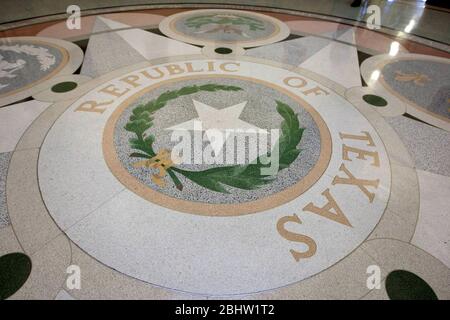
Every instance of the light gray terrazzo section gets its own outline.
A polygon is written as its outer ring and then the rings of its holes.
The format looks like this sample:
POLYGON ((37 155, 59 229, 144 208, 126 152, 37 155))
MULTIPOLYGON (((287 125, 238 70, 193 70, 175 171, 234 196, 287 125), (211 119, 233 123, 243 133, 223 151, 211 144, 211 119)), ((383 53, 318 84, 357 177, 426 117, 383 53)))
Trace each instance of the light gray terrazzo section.
POLYGON ((11 157, 12 152, 0 153, 0 228, 10 225, 10 221, 7 210, 6 195, 6 180, 9 162, 11 157))
POLYGON ((408 150, 415 163, 416 168, 427 171, 447 176, 450 176, 450 151, 449 147, 450 133, 446 131, 412 119, 402 116, 384 118, 394 129, 400 137, 408 150))
MULTIPOLYGON (((318 128, 311 116, 295 101, 283 94, 271 88, 241 80, 224 78, 220 79, 193 80, 161 87, 141 97, 123 112, 116 124, 114 142, 119 159, 127 170, 140 181, 153 189, 173 197, 190 201, 196 201, 210 203, 238 203, 256 200, 281 191, 299 181, 313 168, 319 157, 320 151, 320 136, 318 128), (296 160, 288 168, 278 172, 276 179, 267 185, 250 191, 227 187, 231 194, 227 194, 211 191, 192 182, 180 174, 177 174, 184 186, 183 191, 177 190, 170 179, 166 178, 166 185, 161 188, 151 181, 151 175, 158 172, 153 169, 134 168, 132 164, 142 159, 129 157, 130 154, 137 151, 131 149, 128 141, 135 135, 123 129, 131 114, 132 109, 140 103, 154 99, 167 90, 172 90, 191 85, 201 85, 207 83, 219 83, 223 85, 233 85, 245 89, 241 91, 232 91, 202 92, 180 97, 171 101, 163 108, 154 113, 153 127, 149 130, 148 134, 152 134, 156 137, 153 147, 156 152, 162 149, 172 149, 177 142, 170 142, 172 132, 164 129, 198 117, 192 101, 194 99, 218 109, 226 108, 244 101, 247 103, 239 118, 260 128, 269 130, 279 128, 283 119, 276 110, 276 99, 286 103, 297 113, 300 121, 300 126, 306 128, 299 146, 302 151, 296 160)), ((209 165, 189 164, 181 164, 180 169, 199 171, 224 164, 209 165)), ((245 153, 248 155, 248 145, 245 153)))
MULTIPOLYGON (((345 33, 351 29, 353 27, 348 26, 344 24, 339 24, 341 25, 338 25, 336 30, 334 31, 326 32, 321 34, 322 36, 335 40, 342 36, 345 33)), ((353 43, 349 43, 349 44, 353 45, 353 43)))
POLYGON ((326 46, 332 42, 326 39, 310 36, 312 37, 307 37, 290 40, 247 50, 246 53, 247 56, 255 57, 272 60, 286 64, 297 66, 306 60, 326 46))
POLYGON ((399 94, 420 106, 430 111, 439 115, 450 119, 449 104, 447 100, 450 95, 450 64, 433 61, 417 60, 400 60, 386 65, 382 70, 383 77, 387 84, 399 94), (410 80, 410 76, 417 77, 422 77, 420 81, 416 82, 417 78, 410 80))
POLYGON ((234 24, 226 23, 224 24, 210 23, 197 27, 188 25, 195 19, 202 19, 200 20, 214 19, 210 21, 220 21, 225 19, 215 16, 214 14, 201 12, 203 13, 188 15, 175 22, 175 29, 179 32, 185 35, 201 39, 212 41, 247 41, 250 39, 256 40, 270 36, 275 31, 275 26, 270 22, 266 20, 257 18, 252 15, 247 15, 241 12, 238 14, 232 13, 237 18, 249 19, 258 26, 255 30, 251 30, 247 24, 234 24))
POLYGON ((75 300, 68 292, 63 289, 59 291, 55 298, 55 300, 75 300))
MULTIPOLYGON (((121 38, 119 35, 112 31, 98 34, 90 37, 83 64, 80 74, 89 76, 94 78, 122 67, 145 61, 145 58, 141 55, 121 38)), ((111 30, 104 22, 97 18, 93 28, 93 33, 111 30)))
POLYGON ((2 71, 3 75, 0 79, 0 95, 22 88, 46 76, 54 71, 57 67, 61 65, 63 58, 62 52, 57 48, 47 45, 24 41, 4 42, 0 42, 0 62, 2 66, 2 71))

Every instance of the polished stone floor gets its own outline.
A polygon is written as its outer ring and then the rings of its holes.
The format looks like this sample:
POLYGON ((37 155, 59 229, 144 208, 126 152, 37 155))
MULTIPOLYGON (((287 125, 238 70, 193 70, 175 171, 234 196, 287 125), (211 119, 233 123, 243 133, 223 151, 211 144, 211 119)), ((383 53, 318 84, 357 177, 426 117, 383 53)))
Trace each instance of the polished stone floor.
POLYGON ((423 2, 379 2, 383 9, 381 28, 368 28, 361 15, 356 20, 354 11, 368 9, 346 7, 339 1, 333 10, 318 6, 290 12, 289 2, 281 2, 278 10, 199 8, 158 8, 82 15, 80 28, 68 30, 66 20, 42 19, 26 25, 6 18, 0 40, 0 263, 0 299, 450 299, 450 209, 450 46, 445 27, 449 12, 424 7, 423 2))

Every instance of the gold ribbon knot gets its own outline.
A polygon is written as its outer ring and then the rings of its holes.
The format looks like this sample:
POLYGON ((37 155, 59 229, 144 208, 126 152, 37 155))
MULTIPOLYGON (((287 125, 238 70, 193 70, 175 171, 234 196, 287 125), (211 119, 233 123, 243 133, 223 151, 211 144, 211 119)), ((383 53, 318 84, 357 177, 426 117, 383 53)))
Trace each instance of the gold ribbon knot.
POLYGON ((420 74, 416 72, 410 74, 404 73, 401 71, 396 71, 395 74, 396 72, 395 80, 403 82, 408 82, 412 81, 417 85, 422 86, 427 82, 431 80, 428 76, 424 74, 420 74))
POLYGON ((159 170, 158 174, 152 174, 152 181, 160 187, 164 187, 165 183, 164 178, 166 174, 168 169, 174 165, 173 161, 172 161, 170 152, 166 149, 162 149, 153 157, 149 159, 145 160, 139 161, 133 164, 133 167, 137 168, 142 167, 150 168, 154 168, 159 170))

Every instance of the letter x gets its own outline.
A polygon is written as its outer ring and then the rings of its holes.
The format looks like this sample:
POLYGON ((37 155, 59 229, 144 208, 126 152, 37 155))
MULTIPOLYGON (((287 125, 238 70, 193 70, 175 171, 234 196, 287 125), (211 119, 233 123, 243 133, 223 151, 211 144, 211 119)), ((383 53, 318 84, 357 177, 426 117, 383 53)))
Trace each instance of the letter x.
POLYGON ((341 164, 339 170, 344 172, 348 177, 349 178, 338 177, 340 176, 335 176, 333 180, 332 185, 339 184, 343 184, 354 185, 358 187, 368 198, 370 203, 372 203, 374 199, 375 195, 375 194, 370 192, 365 186, 370 186, 376 188, 378 188, 379 183, 379 179, 373 180, 358 179, 346 168, 344 164, 341 164))

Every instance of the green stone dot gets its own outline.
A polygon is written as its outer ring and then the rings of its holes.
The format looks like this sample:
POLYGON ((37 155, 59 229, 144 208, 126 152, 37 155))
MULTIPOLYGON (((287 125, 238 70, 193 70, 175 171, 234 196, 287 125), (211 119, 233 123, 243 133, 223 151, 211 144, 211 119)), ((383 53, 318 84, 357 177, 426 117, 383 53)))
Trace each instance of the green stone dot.
POLYGON ((387 105, 387 101, 383 98, 379 96, 370 94, 367 94, 362 97, 365 102, 374 106, 379 107, 383 107, 387 105))
POLYGON ((17 252, 4 255, 0 257, 0 300, 4 300, 12 295, 21 288, 28 278, 31 272, 32 264, 30 258, 26 255, 22 253, 17 252))
POLYGON ((232 53, 232 49, 224 47, 219 47, 214 50, 216 53, 223 54, 228 54, 232 53))
POLYGON ((70 81, 65 81, 67 82, 62 82, 54 85, 51 89, 54 92, 58 93, 62 93, 70 91, 76 88, 78 84, 76 82, 70 81))
POLYGON ((403 270, 397 270, 390 272, 386 279, 386 290, 388 295, 391 300, 439 300, 433 290, 423 279, 411 272, 403 270))

